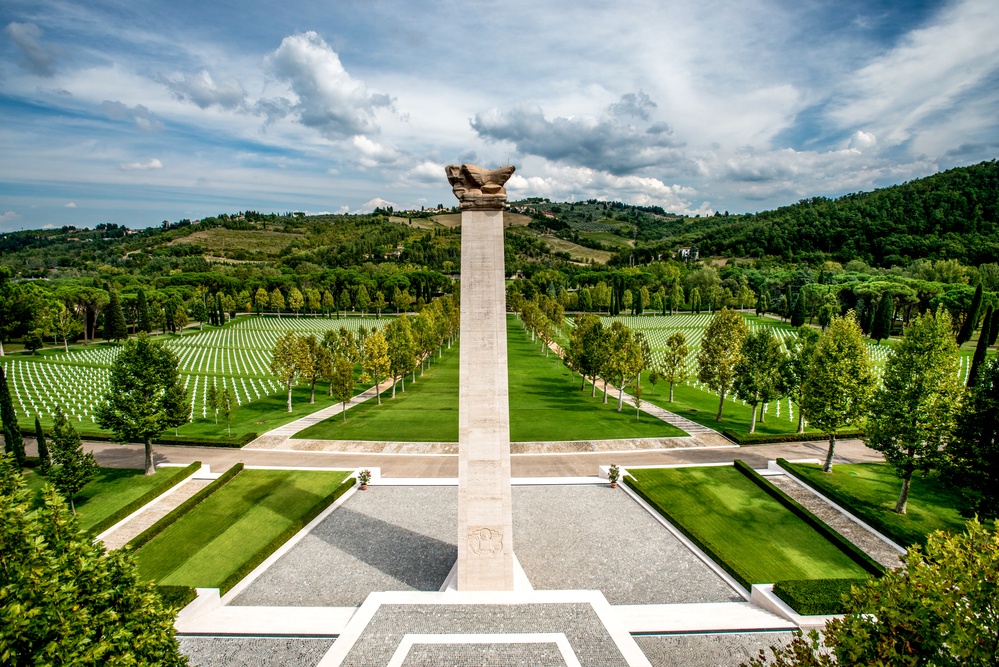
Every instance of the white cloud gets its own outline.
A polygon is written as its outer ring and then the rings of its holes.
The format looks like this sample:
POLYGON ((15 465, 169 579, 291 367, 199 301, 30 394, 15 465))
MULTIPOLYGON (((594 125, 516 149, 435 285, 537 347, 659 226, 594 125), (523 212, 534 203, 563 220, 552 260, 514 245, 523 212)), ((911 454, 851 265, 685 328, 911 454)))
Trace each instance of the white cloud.
POLYGON ((877 144, 877 137, 872 133, 861 130, 857 130, 851 137, 849 144, 849 148, 860 151, 873 147, 877 144))
POLYGON ((119 165, 119 169, 126 171, 145 171, 163 169, 163 164, 158 158, 151 158, 143 162, 133 162, 123 163, 119 165))
POLYGON ((19 213, 12 211, 7 211, 0 214, 0 223, 4 223, 12 221, 20 217, 19 213))
POLYGON ((32 23, 25 23, 11 22, 5 27, 4 32, 21 51, 23 58, 18 64, 24 69, 38 76, 51 77, 55 74, 55 62, 58 52, 56 48, 44 46, 41 42, 42 32, 38 26, 32 23))
POLYGON ((147 130, 162 129, 162 124, 146 106, 139 104, 131 108, 119 101, 104 100, 101 104, 101 110, 110 118, 114 120, 131 120, 141 129, 147 130))
POLYGON ((359 164, 365 168, 381 167, 385 166, 392 165, 398 162, 401 156, 394 148, 386 146, 374 141, 363 135, 356 135, 350 139, 349 143, 357 152, 359 164))
POLYGON ((290 107, 303 125, 316 129, 329 139, 344 139, 357 135, 364 135, 377 132, 378 126, 375 120, 375 109, 392 107, 391 99, 387 95, 370 93, 363 81, 354 78, 344 68, 337 53, 314 31, 285 37, 278 48, 266 59, 278 78, 289 85, 296 98, 290 107))
POLYGON ((64 203, 63 207, 73 209, 78 207, 76 203, 74 202, 69 202, 65 204, 64 203))
POLYGON ((231 79, 217 83, 206 69, 197 74, 189 76, 183 75, 177 78, 163 80, 166 86, 172 90, 178 99, 191 101, 199 107, 203 109, 216 105, 224 109, 233 109, 241 106, 246 96, 246 92, 238 80, 231 79))
POLYGON ((406 173, 406 180, 427 183, 432 183, 439 184, 445 177, 445 165, 430 160, 426 160, 418 164, 406 173))
POLYGON ((359 214, 372 212, 376 208, 382 208, 395 207, 394 203, 378 197, 376 197, 361 205, 361 207, 353 212, 359 214))

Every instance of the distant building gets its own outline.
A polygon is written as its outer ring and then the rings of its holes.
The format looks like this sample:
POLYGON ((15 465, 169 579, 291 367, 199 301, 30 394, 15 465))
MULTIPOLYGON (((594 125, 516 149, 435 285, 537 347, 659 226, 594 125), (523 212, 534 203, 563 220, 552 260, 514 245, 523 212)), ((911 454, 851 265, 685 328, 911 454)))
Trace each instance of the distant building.
POLYGON ((696 261, 699 257, 699 251, 695 248, 687 246, 689 247, 681 247, 677 249, 676 256, 677 258, 684 261, 696 261))

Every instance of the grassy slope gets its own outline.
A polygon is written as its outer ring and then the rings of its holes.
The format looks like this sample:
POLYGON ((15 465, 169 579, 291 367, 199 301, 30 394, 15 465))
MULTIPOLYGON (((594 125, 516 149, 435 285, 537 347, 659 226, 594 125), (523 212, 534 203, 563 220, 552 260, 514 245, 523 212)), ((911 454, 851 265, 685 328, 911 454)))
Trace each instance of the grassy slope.
MULTIPOLYGON (((508 320, 508 349, 511 440, 516 442, 529 441, 609 439, 643 437, 670 437, 684 435, 683 431, 648 416, 636 422, 634 408, 626 404, 625 413, 616 413, 616 403, 602 404, 600 397, 591 400, 588 392, 580 392, 578 383, 554 354, 547 359, 513 318, 508 320)), ((407 392, 397 391, 396 400, 384 397, 381 407, 370 401, 349 411, 346 425, 338 416, 296 434, 297 438, 421 442, 456 442, 458 438, 458 346, 454 347, 414 385, 407 383, 407 392)))
POLYGON ((160 584, 200 587, 218 587, 227 577, 300 517, 306 514, 326 495, 342 483, 349 473, 264 470, 245 470, 229 483, 136 552, 135 556, 141 575, 160 584))
POLYGON ((751 583, 769 583, 786 579, 842 578, 865 578, 868 574, 843 552, 757 486, 733 467, 718 467, 636 470, 631 474, 651 498, 684 518, 686 528, 751 583))
POLYGON ((792 464, 793 468, 804 476, 812 486, 894 539, 904 545, 924 542, 926 535, 936 530, 963 531, 965 521, 956 510, 957 496, 935 478, 916 473, 912 482, 906 515, 900 515, 893 512, 901 486, 901 480, 895 475, 891 466, 885 463, 836 464, 831 474, 823 473, 820 466, 812 464, 792 464))
MULTIPOLYGON (((183 468, 159 468, 153 476, 145 476, 143 470, 112 468, 101 468, 99 476, 84 487, 74 499, 80 528, 86 530, 141 496, 158 484, 181 473, 183 468)), ((39 490, 46 481, 33 470, 26 470, 24 474, 30 488, 39 490)))

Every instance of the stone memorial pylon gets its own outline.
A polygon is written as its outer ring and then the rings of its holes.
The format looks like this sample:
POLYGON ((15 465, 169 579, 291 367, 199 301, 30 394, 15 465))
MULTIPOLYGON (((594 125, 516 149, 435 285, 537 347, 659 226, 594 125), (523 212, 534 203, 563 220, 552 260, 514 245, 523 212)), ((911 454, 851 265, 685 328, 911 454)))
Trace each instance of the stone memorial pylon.
POLYGON ((447 177, 462 208, 459 409, 459 474, 457 591, 513 591, 514 585, 508 383, 507 364, 503 213, 507 195, 503 186, 515 169, 511 166, 489 172, 471 164, 446 167, 447 177))

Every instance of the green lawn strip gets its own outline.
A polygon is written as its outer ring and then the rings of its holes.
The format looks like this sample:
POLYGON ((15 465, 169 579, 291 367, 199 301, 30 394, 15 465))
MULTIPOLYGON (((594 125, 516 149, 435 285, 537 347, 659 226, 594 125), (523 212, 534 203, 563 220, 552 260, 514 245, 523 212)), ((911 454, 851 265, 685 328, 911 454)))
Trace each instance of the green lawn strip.
POLYGON ((422 377, 417 372, 417 383, 412 383, 409 375, 404 393, 398 386, 395 399, 391 398, 391 389, 382 392, 382 406, 373 398, 348 410, 345 423, 342 415, 336 415, 298 433, 293 437, 303 439, 428 442, 456 442, 458 438, 458 403, 459 347, 456 343, 431 363, 422 377))
POLYGON ((511 440, 517 442, 682 437, 685 432, 659 419, 643 413, 637 420, 635 406, 626 398, 622 412, 618 414, 616 392, 603 405, 601 393, 591 399, 589 387, 580 392, 579 376, 573 374, 553 352, 546 358, 540 346, 531 342, 530 336, 520 325, 516 318, 508 317, 508 361, 511 440))
POLYGON ((733 466, 635 470, 626 482, 748 589, 752 584, 794 579, 862 578, 868 573, 849 556, 791 511, 765 492, 733 466))
POLYGON ((348 472, 265 470, 245 470, 137 551, 135 555, 141 575, 162 585, 179 585, 195 587, 224 588, 234 586, 233 575, 242 572, 250 562, 262 562, 261 554, 277 549, 276 539, 298 529, 331 502, 336 494, 343 491, 348 472))
MULTIPOLYGON (((199 463, 185 468, 166 467, 157 469, 155 475, 145 476, 142 469, 101 468, 98 477, 86 485, 74 499, 80 528, 97 533, 101 532, 187 477, 200 467, 199 463)), ((32 469, 24 472, 29 488, 38 489, 47 481, 32 469)))
POLYGON ((895 475, 892 467, 886 463, 836 464, 831 473, 824 473, 818 464, 790 463, 780 460, 782 467, 902 546, 925 543, 926 536, 935 530, 963 531, 966 520, 957 512, 958 496, 937 479, 917 472, 913 477, 906 515, 900 515, 893 511, 901 486, 901 480, 895 475))

